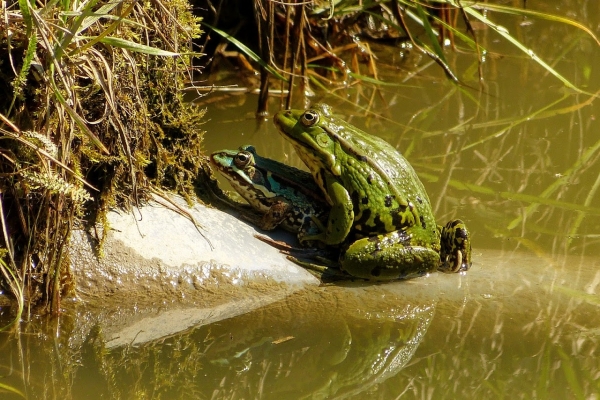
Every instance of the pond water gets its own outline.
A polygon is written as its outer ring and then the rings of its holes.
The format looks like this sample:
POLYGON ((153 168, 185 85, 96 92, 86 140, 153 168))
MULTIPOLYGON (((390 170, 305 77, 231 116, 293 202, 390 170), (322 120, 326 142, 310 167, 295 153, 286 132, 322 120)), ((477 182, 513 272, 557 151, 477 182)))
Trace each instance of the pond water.
MULTIPOLYGON (((473 235, 474 266, 468 273, 455 275, 437 274, 409 281, 380 284, 338 284, 306 290, 259 310, 134 347, 107 348, 101 330, 78 331, 85 313, 67 312, 60 321, 41 319, 25 323, 21 335, 0 332, 0 398, 233 398, 237 399, 362 398, 393 399, 492 398, 600 399, 600 194, 600 108, 595 98, 600 91, 600 45, 575 27, 550 21, 495 14, 488 15, 582 91, 572 90, 490 29, 475 24, 479 43, 487 49, 480 88, 476 56, 462 49, 447 52, 448 60, 465 86, 450 84, 436 64, 415 52, 378 48, 378 78, 390 84, 376 86, 364 82, 317 92, 308 101, 329 103, 334 111, 365 131, 384 137, 406 156, 424 182, 439 222, 461 217, 473 235)), ((250 94, 231 95, 217 92, 196 101, 207 109, 205 152, 253 143, 260 154, 302 167, 291 146, 276 132, 271 122, 257 123, 254 114, 258 97, 250 94)), ((575 19, 600 35, 600 2, 562 2, 534 6, 575 19)), ((273 95, 269 103, 271 113, 279 110, 281 99, 273 95)), ((305 100, 298 95, 294 108, 305 108, 305 100)))

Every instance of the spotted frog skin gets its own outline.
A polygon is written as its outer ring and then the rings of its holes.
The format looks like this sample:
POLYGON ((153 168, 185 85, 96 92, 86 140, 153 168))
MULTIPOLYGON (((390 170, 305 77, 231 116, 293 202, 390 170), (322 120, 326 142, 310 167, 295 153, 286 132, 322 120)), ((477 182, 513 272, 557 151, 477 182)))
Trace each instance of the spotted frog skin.
POLYGON ((298 234, 298 238, 302 241, 305 236, 318 233, 322 224, 318 220, 326 221, 326 215, 329 207, 313 179, 311 174, 271 159, 259 156, 253 146, 247 145, 241 147, 237 150, 222 150, 212 153, 210 157, 211 163, 231 184, 234 189, 240 194, 262 218, 256 219, 245 216, 262 229, 271 230, 279 226, 290 232, 298 234))
POLYGON ((341 269, 353 276, 367 279, 386 280, 405 278, 437 270, 457 272, 467 270, 471 265, 471 249, 470 236, 464 223, 459 220, 449 222, 446 226, 440 227, 436 224, 428 196, 413 168, 399 152, 385 141, 362 131, 332 114, 328 105, 318 104, 308 110, 286 110, 277 113, 274 118, 275 124, 282 135, 293 144, 296 152, 309 169, 331 207, 330 213, 324 228, 320 233, 304 236, 301 240, 315 240, 330 245, 344 244, 346 249, 340 258, 341 269))

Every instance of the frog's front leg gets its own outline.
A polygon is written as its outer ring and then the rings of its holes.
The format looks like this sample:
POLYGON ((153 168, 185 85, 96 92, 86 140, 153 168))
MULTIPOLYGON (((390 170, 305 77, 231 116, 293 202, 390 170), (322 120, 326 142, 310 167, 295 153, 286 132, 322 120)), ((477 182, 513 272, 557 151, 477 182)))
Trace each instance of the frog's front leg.
POLYGON ((266 213, 261 215, 256 212, 245 212, 241 213, 240 217, 263 230, 269 231, 273 230, 281 224, 286 219, 292 208, 292 207, 287 201, 274 201, 273 203, 266 213))
POLYGON ((289 202, 285 201, 278 201, 273 203, 267 212, 263 216, 260 222, 259 227, 264 230, 272 230, 279 226, 288 216, 290 214, 293 207, 289 202))
POLYGON ((324 173, 324 182, 328 200, 331 204, 331 208, 329 214, 325 231, 314 235, 307 235, 301 238, 301 241, 314 240, 320 241, 327 245, 336 245, 342 243, 348 235, 352 227, 354 220, 354 214, 353 203, 349 193, 342 184, 329 173, 324 173))
POLYGON ((410 245, 411 236, 403 231, 396 231, 387 234, 364 238, 353 242, 340 259, 341 269, 353 276, 373 280, 389 280, 409 278, 423 275, 436 270, 440 263, 439 253, 429 247, 410 245))

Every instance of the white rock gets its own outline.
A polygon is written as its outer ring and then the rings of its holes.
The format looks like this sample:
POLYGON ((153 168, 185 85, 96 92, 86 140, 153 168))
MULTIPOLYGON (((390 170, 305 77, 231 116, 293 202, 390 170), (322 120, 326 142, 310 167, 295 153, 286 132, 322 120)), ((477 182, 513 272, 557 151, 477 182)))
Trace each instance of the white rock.
POLYGON ((79 230, 73 232, 70 248, 71 271, 76 281, 77 297, 92 308, 101 307, 105 324, 107 316, 123 331, 114 337, 112 346, 129 342, 142 331, 147 332, 139 338, 145 342, 157 335, 161 337, 216 318, 232 317, 278 300, 306 286, 316 286, 320 282, 313 275, 289 261, 275 248, 255 238, 256 230, 227 213, 198 204, 189 208, 181 198, 173 198, 174 202, 193 217, 201 227, 199 231, 187 217, 156 202, 142 207, 132 213, 112 211, 108 215, 110 229, 100 258, 95 252, 97 241, 90 233, 79 230), (159 309, 189 309, 169 315, 167 320, 157 320, 147 316, 159 309), (158 333, 152 333, 148 326, 162 326, 158 333), (123 335, 127 331, 135 332, 131 335, 123 335))

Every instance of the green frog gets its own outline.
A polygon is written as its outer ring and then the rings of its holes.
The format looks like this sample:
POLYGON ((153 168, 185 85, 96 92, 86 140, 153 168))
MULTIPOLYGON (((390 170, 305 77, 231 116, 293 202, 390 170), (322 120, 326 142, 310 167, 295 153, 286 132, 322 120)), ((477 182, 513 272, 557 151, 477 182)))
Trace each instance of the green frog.
POLYGON ((328 105, 319 104, 307 110, 287 110, 278 112, 274 118, 275 124, 282 135, 292 143, 298 155, 309 169, 331 208, 327 221, 320 232, 304 236, 301 240, 314 240, 329 245, 344 244, 345 250, 339 259, 341 269, 353 276, 372 280, 390 280, 421 275, 436 270, 452 272, 466 271, 471 265, 471 246, 470 235, 464 223, 460 220, 451 221, 442 228, 436 224, 428 196, 423 185, 412 167, 398 151, 384 140, 368 134, 333 115, 328 105))
POLYGON ((244 216, 263 230, 272 230, 279 226, 290 232, 297 234, 300 241, 309 245, 314 244, 303 240, 305 236, 318 233, 322 228, 322 221, 326 221, 326 217, 329 207, 310 173, 295 168, 274 160, 259 156, 252 145, 241 146, 238 150, 223 150, 212 153, 210 157, 211 163, 231 184, 234 189, 241 195, 260 216, 258 219, 247 215, 244 216))

